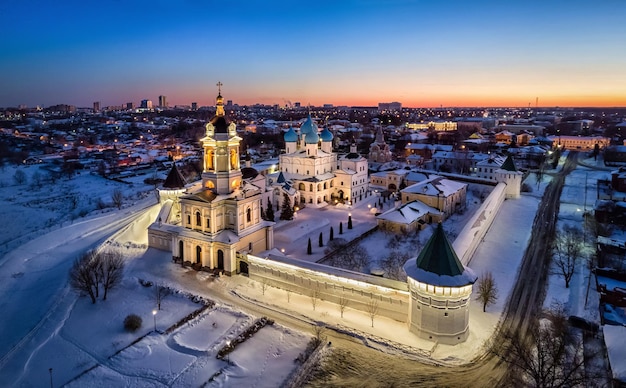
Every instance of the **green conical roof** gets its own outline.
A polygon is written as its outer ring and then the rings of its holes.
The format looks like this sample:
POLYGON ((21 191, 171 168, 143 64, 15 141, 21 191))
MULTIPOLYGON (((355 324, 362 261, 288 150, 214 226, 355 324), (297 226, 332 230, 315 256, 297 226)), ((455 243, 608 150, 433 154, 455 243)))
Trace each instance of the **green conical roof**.
POLYGON ((514 172, 518 171, 517 170, 514 163, 513 158, 509 155, 505 161, 502 165, 501 168, 508 171, 514 172))
POLYGON ((455 276, 460 275, 464 272, 464 268, 457 256, 451 244, 445 234, 441 223, 439 223, 435 231, 422 250, 417 258, 417 268, 439 275, 450 276, 455 276))

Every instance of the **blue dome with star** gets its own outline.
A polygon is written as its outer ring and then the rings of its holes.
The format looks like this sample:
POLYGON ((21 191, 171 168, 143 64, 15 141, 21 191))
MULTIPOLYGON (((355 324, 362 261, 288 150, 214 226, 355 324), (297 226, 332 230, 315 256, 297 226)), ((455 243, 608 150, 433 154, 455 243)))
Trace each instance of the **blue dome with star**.
POLYGON ((327 129, 329 128, 324 128, 320 135, 321 140, 324 142, 329 142, 333 140, 333 134, 327 129))

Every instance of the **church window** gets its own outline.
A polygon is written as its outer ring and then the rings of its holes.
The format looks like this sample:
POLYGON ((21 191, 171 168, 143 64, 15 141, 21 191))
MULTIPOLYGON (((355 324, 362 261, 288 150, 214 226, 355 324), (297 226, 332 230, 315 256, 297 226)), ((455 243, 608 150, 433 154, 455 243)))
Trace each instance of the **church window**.
POLYGON ((251 210, 252 209, 248 208, 246 210, 246 218, 247 222, 251 222, 251 210))
POLYGON ((306 175, 309 175, 309 170, 307 170, 306 173, 306 175))
POLYGON ((191 215, 187 215, 187 221, 188 225, 191 225, 191 215))
POLYGON ((197 226, 201 226, 201 215, 199 211, 198 210, 195 214, 196 220, 196 224, 197 226))
POLYGON ((208 216, 206 219, 206 227, 209 228, 210 228, 210 219, 208 216))
POLYGON ((252 242, 249 242, 248 250, 251 251, 252 251, 252 242))
POLYGON ((310 188, 309 188, 312 193, 313 191, 313 186, 314 185, 310 184, 310 188))

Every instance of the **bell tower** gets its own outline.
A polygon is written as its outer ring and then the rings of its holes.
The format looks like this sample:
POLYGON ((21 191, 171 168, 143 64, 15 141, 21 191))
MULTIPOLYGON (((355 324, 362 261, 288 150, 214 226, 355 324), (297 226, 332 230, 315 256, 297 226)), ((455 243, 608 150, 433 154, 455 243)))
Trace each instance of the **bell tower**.
POLYGON ((229 122, 226 118, 221 91, 222 82, 218 82, 218 95, 216 99, 216 115, 205 125, 206 131, 205 136, 201 140, 204 151, 203 171, 202 176, 203 188, 212 190, 216 195, 225 194, 229 194, 238 189, 241 184, 242 174, 240 168, 239 145, 242 139, 237 136, 235 123, 229 122))

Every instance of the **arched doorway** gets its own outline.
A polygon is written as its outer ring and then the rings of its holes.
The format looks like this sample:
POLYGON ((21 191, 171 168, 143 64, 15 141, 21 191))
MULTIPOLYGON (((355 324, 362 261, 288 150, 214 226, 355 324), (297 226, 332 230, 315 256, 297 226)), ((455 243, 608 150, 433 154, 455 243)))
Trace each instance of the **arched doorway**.
POLYGON ((224 268, 224 253, 221 249, 217 251, 217 268, 223 270, 224 268))
POLYGON ((248 263, 244 261, 240 261, 240 273, 243 274, 248 275, 249 271, 248 267, 248 263))
POLYGON ((179 256, 181 260, 181 262, 184 262, 184 243, 181 239, 179 242, 179 256))
POLYGON ((196 246, 196 263, 199 264, 201 263, 202 250, 200 246, 196 246))

